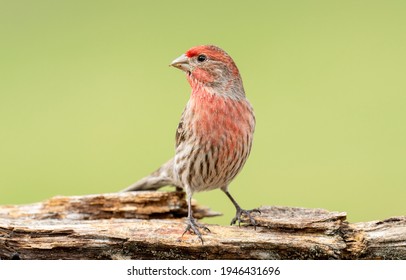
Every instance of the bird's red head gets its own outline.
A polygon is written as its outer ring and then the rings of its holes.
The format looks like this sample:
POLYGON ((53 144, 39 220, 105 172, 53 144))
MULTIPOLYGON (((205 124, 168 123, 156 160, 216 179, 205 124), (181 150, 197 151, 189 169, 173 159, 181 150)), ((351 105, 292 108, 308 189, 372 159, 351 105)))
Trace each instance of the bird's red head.
POLYGON ((241 97, 245 96, 243 87, 239 71, 232 58, 223 50, 217 46, 209 45, 204 45, 191 48, 184 54, 172 62, 171 65, 184 71, 187 73, 188 79, 193 89, 200 88, 205 88, 211 92, 222 95, 228 95, 236 97, 241 97))

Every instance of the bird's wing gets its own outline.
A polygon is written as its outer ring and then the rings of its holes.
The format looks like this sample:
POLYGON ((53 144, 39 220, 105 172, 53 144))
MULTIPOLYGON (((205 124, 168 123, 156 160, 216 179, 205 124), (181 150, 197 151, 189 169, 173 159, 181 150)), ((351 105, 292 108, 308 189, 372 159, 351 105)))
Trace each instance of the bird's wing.
POLYGON ((178 147, 181 143, 185 141, 186 132, 184 126, 184 121, 185 109, 182 114, 181 119, 178 125, 176 132, 175 141, 176 139, 176 147, 178 147))

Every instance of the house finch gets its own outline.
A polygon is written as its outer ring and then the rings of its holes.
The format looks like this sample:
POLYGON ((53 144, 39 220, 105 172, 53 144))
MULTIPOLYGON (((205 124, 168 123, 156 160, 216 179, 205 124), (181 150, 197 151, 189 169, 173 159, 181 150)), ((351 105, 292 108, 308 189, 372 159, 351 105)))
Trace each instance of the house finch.
POLYGON ((228 190, 229 183, 233 180, 245 164, 251 149, 255 124, 255 119, 252 107, 246 98, 241 77, 238 69, 231 57, 223 50, 216 46, 210 45, 204 45, 192 48, 173 61, 170 65, 184 71, 192 89, 190 98, 184 110, 176 132, 176 149, 175 156, 153 173, 128 187, 123 191, 148 190, 155 190, 166 185, 171 185, 184 189, 187 195, 188 213, 187 226, 184 232, 192 231, 203 241, 199 228, 209 232, 208 228, 196 222, 192 214, 191 199, 194 192, 205 191, 220 188, 229 198, 236 208, 236 214, 230 224, 241 223, 241 215, 246 215, 252 225, 256 224, 251 214, 255 210, 243 210, 231 195, 228 190))

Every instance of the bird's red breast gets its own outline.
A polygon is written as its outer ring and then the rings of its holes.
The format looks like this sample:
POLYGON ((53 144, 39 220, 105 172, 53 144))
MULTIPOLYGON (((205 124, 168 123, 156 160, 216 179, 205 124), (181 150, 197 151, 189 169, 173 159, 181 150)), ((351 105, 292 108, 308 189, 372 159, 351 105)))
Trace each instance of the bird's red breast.
MULTIPOLYGON (((190 101, 188 110, 191 110, 191 123, 195 135, 207 146, 219 146, 225 145, 224 153, 232 152, 241 143, 247 139, 247 134, 252 135, 255 121, 253 115, 252 110, 249 104, 245 99, 236 100, 226 97, 222 97, 202 90, 193 92, 190 101)), ((228 156, 226 153, 224 156, 228 156)))

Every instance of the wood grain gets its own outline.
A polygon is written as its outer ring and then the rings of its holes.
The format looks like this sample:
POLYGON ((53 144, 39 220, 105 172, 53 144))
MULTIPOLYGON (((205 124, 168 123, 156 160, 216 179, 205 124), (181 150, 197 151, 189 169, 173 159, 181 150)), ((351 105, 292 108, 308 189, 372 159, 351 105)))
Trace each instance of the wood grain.
MULTIPOLYGON (((260 208, 261 214, 254 214, 258 224, 256 228, 249 226, 230 226, 208 225, 212 232, 204 234, 204 245, 195 236, 188 233, 182 236, 185 227, 186 205, 183 192, 130 192, 67 197, 61 196, 55 197, 43 202, 27 205, 0 206, 0 259, 7 259, 406 259, 406 217, 394 217, 386 220, 351 224, 346 221, 346 213, 315 209, 267 206, 260 208)), ((220 214, 194 203, 194 212, 197 218, 210 217, 220 214)))

